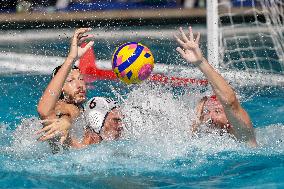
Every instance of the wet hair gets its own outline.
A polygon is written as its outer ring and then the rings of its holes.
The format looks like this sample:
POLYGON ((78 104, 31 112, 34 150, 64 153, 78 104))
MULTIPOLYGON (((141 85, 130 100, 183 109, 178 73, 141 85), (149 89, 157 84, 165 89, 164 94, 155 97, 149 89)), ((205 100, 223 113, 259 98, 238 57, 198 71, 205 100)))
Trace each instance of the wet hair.
POLYGON ((198 102, 198 106, 197 111, 201 112, 200 113, 199 117, 200 116, 198 119, 200 120, 203 119, 203 115, 205 104, 207 101, 211 101, 215 102, 218 101, 217 97, 216 95, 212 95, 210 96, 206 96, 202 97, 202 99, 198 102))
MULTIPOLYGON (((62 66, 61 64, 60 66, 58 66, 55 68, 54 69, 52 72, 52 77, 50 78, 54 78, 54 77, 58 72, 62 66)), ((72 70, 80 70, 79 67, 78 67, 74 65, 73 65, 71 69, 72 70)), ((62 91, 59 97, 59 99, 62 99, 60 100, 64 99, 64 95, 62 91)))
MULTIPOLYGON (((58 66, 55 68, 54 69, 52 72, 52 78, 57 74, 59 70, 62 66, 61 64, 60 66, 58 66)), ((76 69, 80 70, 79 67, 78 67, 74 65, 73 65, 71 69, 72 70, 76 70, 76 69)))

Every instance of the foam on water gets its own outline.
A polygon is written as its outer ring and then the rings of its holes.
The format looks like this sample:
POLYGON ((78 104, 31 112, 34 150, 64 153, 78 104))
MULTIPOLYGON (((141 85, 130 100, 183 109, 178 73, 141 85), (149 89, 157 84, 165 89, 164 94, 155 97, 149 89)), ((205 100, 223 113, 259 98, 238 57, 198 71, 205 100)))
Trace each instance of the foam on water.
POLYGON ((218 170, 225 166, 226 162, 236 159, 238 160, 254 158, 264 158, 268 156, 283 155, 283 145, 284 129, 283 124, 271 125, 261 128, 256 129, 257 140, 260 146, 256 148, 250 148, 246 144, 237 142, 228 135, 221 136, 217 134, 201 134, 197 136, 192 136, 190 130, 194 116, 194 107, 197 102, 196 97, 201 94, 192 95, 186 92, 182 95, 175 95, 171 89, 160 86, 149 85, 145 83, 135 88, 125 97, 121 107, 125 117, 124 121, 125 127, 122 140, 111 142, 104 142, 100 144, 91 146, 85 149, 77 150, 63 151, 53 156, 47 142, 36 142, 37 136, 33 135, 37 129, 42 128, 38 118, 24 119, 14 132, 10 130, 3 124, 1 128, 0 149, 2 154, 0 164, 3 170, 19 172, 29 172, 35 174, 41 174, 54 176, 59 175, 79 175, 90 174, 97 178, 118 175, 122 175, 141 176, 146 174, 155 172, 159 175, 167 174, 187 176, 193 176, 208 175, 213 174, 212 166, 218 170), (216 168, 214 164, 220 165, 219 169, 216 168))

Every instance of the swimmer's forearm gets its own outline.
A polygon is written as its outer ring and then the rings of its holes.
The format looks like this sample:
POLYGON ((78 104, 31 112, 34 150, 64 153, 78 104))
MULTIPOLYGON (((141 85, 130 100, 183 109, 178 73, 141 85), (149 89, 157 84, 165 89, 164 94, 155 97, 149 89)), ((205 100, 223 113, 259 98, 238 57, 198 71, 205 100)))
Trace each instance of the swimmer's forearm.
MULTIPOLYGON (((247 142, 250 146, 254 147, 258 146, 257 145, 254 129, 253 127, 242 126, 238 126, 240 127, 233 128, 233 134, 236 138, 237 140, 247 142)), ((236 124, 235 125, 236 127, 236 124)))
POLYGON ((253 143, 257 144, 256 143, 255 131, 250 120, 248 113, 240 106, 239 107, 239 108, 235 110, 234 110, 231 108, 224 108, 226 115, 232 126, 231 128, 230 126, 229 132, 235 136, 238 140, 247 142, 253 144, 253 143))
POLYGON ((54 76, 48 85, 43 94, 38 104, 38 112, 42 118, 44 118, 48 116, 52 113, 59 98, 65 81, 72 67, 74 60, 74 59, 68 56, 56 75, 54 76))
POLYGON ((223 77, 211 66, 205 58, 201 58, 203 59, 199 62, 195 64, 207 78, 213 89, 217 97, 224 106, 231 105, 237 100, 235 93, 231 87, 223 77))

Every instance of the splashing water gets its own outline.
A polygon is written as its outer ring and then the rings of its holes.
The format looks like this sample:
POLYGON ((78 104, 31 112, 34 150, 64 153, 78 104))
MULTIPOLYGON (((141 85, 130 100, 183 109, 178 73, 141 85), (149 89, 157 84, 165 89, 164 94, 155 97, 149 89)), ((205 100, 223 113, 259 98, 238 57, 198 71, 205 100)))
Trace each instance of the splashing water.
POLYGON ((41 129, 42 127, 40 120, 37 119, 39 118, 32 117, 34 118, 27 119, 23 119, 21 123, 12 134, 12 143, 10 149, 9 147, 10 151, 14 155, 20 158, 26 157, 27 158, 40 158, 44 156, 45 155, 49 155, 51 151, 47 143, 43 143, 37 142, 37 140, 38 136, 35 134, 37 130, 41 129))
MULTIPOLYGON (((27 180, 29 186, 58 188, 63 186, 68 187, 88 188, 94 186, 101 188, 135 188, 161 187, 165 186, 175 188, 191 185, 209 187, 227 186, 221 183, 229 183, 228 186, 237 186, 241 182, 245 187, 249 182, 247 176, 259 183, 264 183, 259 180, 259 176, 268 174, 273 169, 284 172, 279 160, 283 154, 283 124, 269 124, 264 127, 255 128, 259 147, 254 149, 250 148, 246 144, 237 142, 228 135, 221 136, 214 134, 202 134, 192 137, 191 128, 192 123, 195 118, 194 109, 201 94, 195 94, 186 90, 177 94, 173 88, 162 86, 158 86, 146 83, 135 87, 123 97, 121 108, 125 117, 124 122, 125 126, 123 137, 120 141, 106 142, 79 150, 62 151, 53 156, 48 144, 36 141, 35 131, 42 126, 36 117, 22 120, 15 130, 11 130, 8 125, 1 125, 0 151, 1 149, 0 164, 2 173, 13 173, 13 176, 9 175, 0 183, 2 187, 9 187, 13 179, 17 178, 22 181, 27 180), (38 176, 44 174, 44 178, 38 176), (40 178, 41 182, 36 181, 40 178), (243 175, 237 177, 234 175, 243 175)), ((260 114, 253 114, 251 118, 256 119, 260 114)), ((281 105, 274 111, 281 113, 281 105)), ((263 102, 253 106, 264 107, 263 102)), ((267 112, 269 105, 262 111, 267 112)), ((276 177, 267 176, 270 180, 276 177)), ((246 103, 250 103, 249 99, 246 103)))
POLYGON ((160 153, 159 156, 167 159, 171 159, 179 154, 182 155, 184 149, 190 134, 190 129, 194 115, 193 109, 186 107, 181 100, 177 98, 169 91, 160 87, 155 87, 144 84, 129 94, 125 104, 123 104, 122 110, 125 115, 125 132, 124 134, 126 138, 139 141, 142 146, 148 146, 148 148, 155 148, 150 154, 153 152, 160 153))

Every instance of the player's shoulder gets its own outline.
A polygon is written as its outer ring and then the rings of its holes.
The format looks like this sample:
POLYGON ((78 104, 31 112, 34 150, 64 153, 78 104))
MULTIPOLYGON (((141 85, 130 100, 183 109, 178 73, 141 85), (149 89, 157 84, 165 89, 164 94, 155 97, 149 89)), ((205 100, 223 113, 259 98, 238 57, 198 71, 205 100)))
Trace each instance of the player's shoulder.
POLYGON ((76 117, 80 114, 80 110, 79 109, 76 105, 67 103, 68 102, 62 101, 61 100, 57 102, 56 105, 55 109, 56 115, 63 115, 76 116, 76 117))

